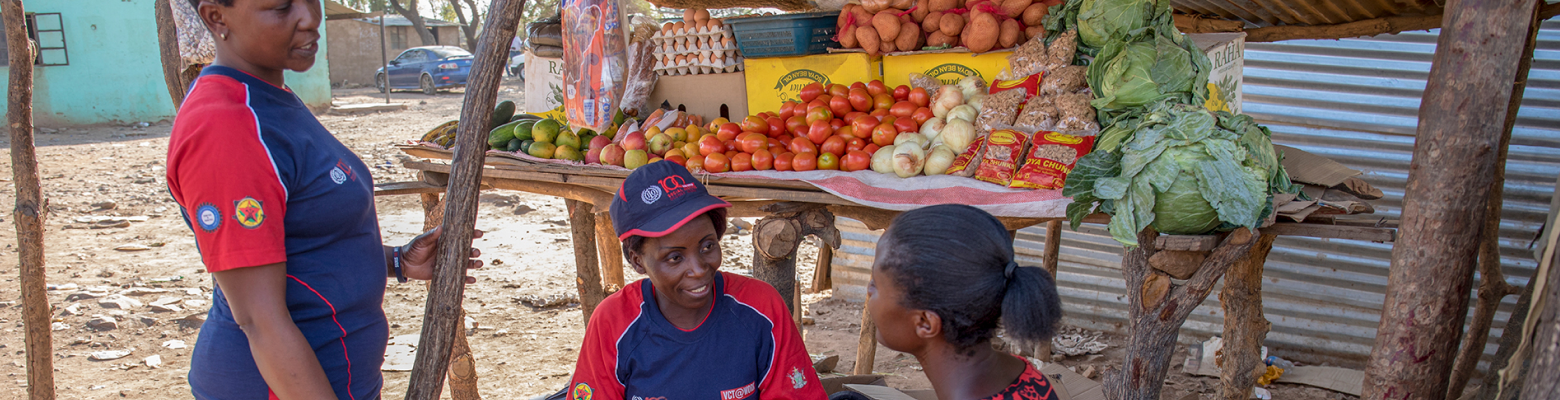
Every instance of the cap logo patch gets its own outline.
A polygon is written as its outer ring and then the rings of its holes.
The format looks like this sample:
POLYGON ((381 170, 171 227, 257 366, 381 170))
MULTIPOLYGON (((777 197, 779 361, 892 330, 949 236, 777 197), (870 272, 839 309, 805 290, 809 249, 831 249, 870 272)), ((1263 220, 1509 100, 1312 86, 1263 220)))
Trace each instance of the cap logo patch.
POLYGON ((695 189, 694 183, 688 181, 682 176, 675 175, 662 178, 659 182, 662 190, 664 190, 669 198, 675 199, 695 189))
POLYGON ((660 187, 656 186, 648 186, 641 194, 641 200, 647 205, 653 204, 662 197, 663 193, 660 187))

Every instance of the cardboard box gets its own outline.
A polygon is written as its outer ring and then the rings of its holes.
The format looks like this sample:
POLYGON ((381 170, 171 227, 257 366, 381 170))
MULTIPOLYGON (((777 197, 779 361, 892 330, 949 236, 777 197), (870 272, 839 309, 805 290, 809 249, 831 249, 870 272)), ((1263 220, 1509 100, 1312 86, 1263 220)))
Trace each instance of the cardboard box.
POLYGON ((1209 98, 1205 106, 1211 110, 1219 110, 1240 113, 1242 109, 1242 94, 1245 32, 1221 33, 1187 34, 1197 46, 1205 51, 1212 64, 1209 82, 1209 98))
POLYGON ((537 57, 528 50, 525 54, 525 69, 524 98, 523 111, 527 113, 538 114, 544 113, 561 107, 563 103, 562 85, 563 79, 563 60, 559 58, 549 58, 537 57))
POLYGON ((1010 67, 1007 58, 1012 54, 1012 50, 989 52, 977 55, 962 47, 953 49, 893 54, 884 56, 883 65, 884 83, 890 87, 909 84, 909 75, 915 72, 936 78, 946 84, 953 84, 968 76, 976 75, 989 85, 1001 71, 1010 67))
POLYGON ((825 84, 838 83, 848 85, 855 82, 866 82, 882 78, 882 61, 880 57, 872 57, 864 53, 851 52, 793 57, 755 58, 745 59, 746 85, 748 112, 754 114, 769 111, 777 111, 784 102, 798 100, 798 93, 802 87, 815 82, 825 84))
POLYGON ((672 76, 660 76, 646 104, 647 111, 662 107, 663 103, 673 109, 681 108, 688 112, 704 117, 707 121, 720 117, 736 120, 749 115, 749 109, 745 84, 746 76, 744 72, 672 76))

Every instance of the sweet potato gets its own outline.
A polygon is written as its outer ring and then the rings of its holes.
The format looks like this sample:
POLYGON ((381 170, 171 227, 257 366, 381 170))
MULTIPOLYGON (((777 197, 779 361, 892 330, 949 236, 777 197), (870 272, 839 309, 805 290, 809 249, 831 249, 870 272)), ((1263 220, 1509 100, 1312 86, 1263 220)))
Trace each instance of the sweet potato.
POLYGON ((1010 48, 1015 46, 1021 40, 1022 29, 1019 22, 1013 19, 1006 19, 1001 22, 999 30, 998 43, 999 48, 1010 48))
POLYGON ((863 49, 870 55, 876 56, 881 54, 880 51, 881 39, 873 26, 869 25, 863 25, 855 29, 855 35, 859 45, 863 49))
POLYGON ((889 7, 901 10, 907 10, 915 6, 918 0, 889 0, 889 7))
POLYGON ((1019 18, 1027 8, 1033 4, 1032 0, 1003 0, 1001 4, 1000 8, 1005 15, 1010 18, 1019 18))
POLYGON ((868 13, 874 14, 887 8, 889 8, 889 0, 861 0, 861 7, 868 13))
POLYGON ((897 15, 898 11, 894 9, 886 9, 875 14, 871 22, 879 35, 881 40, 885 42, 890 42, 896 40, 901 30, 901 21, 897 15))
POLYGON ((1025 28, 1023 41, 1028 41, 1038 36, 1043 36, 1045 31, 1044 26, 1040 25, 1032 25, 1026 28, 1025 28))
POLYGON ((1043 22, 1044 17, 1048 15, 1049 7, 1042 3, 1034 3, 1024 10, 1020 18, 1024 25, 1031 27, 1039 25, 1043 22))
POLYGON ((940 19, 944 14, 941 12, 930 12, 920 24, 924 32, 929 34, 930 33, 939 31, 940 27, 939 23, 940 19))
POLYGON ((940 12, 961 7, 959 0, 929 0, 929 11, 940 12))
POLYGON ((934 47, 947 46, 951 47, 957 44, 957 38, 948 36, 943 34, 939 31, 934 31, 927 35, 926 46, 934 47))
POLYGON ((926 17, 929 13, 929 0, 918 0, 915 4, 914 8, 911 14, 912 19, 919 24, 919 23, 923 23, 926 17))
POLYGON ((896 49, 900 51, 912 51, 919 50, 922 38, 921 29, 915 22, 907 21, 901 24, 901 30, 895 42, 896 49))
POLYGON ((939 31, 945 35, 951 37, 960 36, 965 26, 965 16, 958 14, 945 14, 939 20, 939 31))
POLYGON ((860 6, 856 4, 850 4, 848 3, 843 6, 837 17, 836 25, 838 30, 843 30, 854 8, 860 6))
POLYGON ((966 45, 972 52, 981 53, 989 51, 997 45, 998 37, 1000 33, 1000 26, 995 16, 989 13, 982 13, 974 15, 961 36, 965 37, 966 45))
POLYGON ((871 25, 871 20, 875 13, 866 11, 868 10, 864 7, 859 5, 852 10, 856 16, 856 25, 860 26, 867 25, 871 25))
POLYGON ((852 26, 838 31, 838 40, 842 48, 855 48, 859 47, 859 41, 854 31, 860 27, 852 26))

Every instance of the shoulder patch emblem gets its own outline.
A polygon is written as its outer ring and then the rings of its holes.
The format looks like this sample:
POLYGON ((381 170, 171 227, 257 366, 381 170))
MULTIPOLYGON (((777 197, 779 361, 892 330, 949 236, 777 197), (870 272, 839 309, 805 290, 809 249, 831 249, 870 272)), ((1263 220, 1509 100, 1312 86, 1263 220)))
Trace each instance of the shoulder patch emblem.
POLYGON ((593 389, 587 384, 582 382, 575 385, 570 392, 570 398, 573 400, 591 400, 593 396, 593 389))
POLYGON ((333 182, 337 184, 341 184, 345 182, 347 178, 346 174, 339 166, 333 168, 329 173, 330 176, 333 182))
POLYGON ((251 229, 259 227, 263 222, 265 218, 265 214, 263 210, 263 203, 251 197, 247 197, 235 202, 235 208, 234 217, 242 227, 251 229))
POLYGON ((197 224, 204 232, 213 232, 220 227, 222 217, 217 207, 209 203, 203 203, 197 207, 194 217, 197 224))
POLYGON ((807 381, 806 377, 799 368, 793 367, 789 375, 794 389, 800 389, 807 385, 807 381))

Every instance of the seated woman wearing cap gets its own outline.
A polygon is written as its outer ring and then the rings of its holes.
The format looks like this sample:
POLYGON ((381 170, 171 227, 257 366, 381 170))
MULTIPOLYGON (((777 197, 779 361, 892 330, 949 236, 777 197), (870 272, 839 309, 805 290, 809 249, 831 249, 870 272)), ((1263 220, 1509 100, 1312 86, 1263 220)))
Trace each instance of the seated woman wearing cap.
POLYGON ((720 240, 725 230, 728 203, 710 194, 684 167, 670 162, 657 162, 638 168, 625 180, 609 210, 627 258, 635 271, 648 276, 605 298, 590 318, 576 368, 565 399, 574 400, 713 400, 826 399, 817 377, 799 332, 779 292, 763 281, 719 271, 722 260, 720 240))

